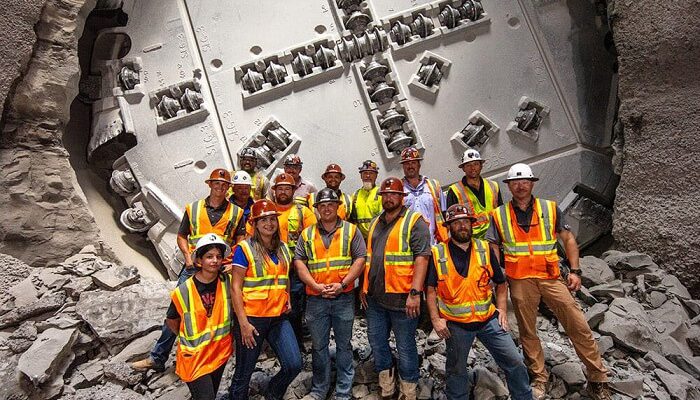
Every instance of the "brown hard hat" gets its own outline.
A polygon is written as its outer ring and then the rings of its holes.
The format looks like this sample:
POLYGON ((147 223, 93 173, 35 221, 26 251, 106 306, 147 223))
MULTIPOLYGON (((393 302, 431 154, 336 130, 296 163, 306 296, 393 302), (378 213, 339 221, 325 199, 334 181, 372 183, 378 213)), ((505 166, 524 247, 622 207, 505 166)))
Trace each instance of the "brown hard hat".
POLYGON ((389 177, 383 181, 380 187, 379 194, 390 193, 396 193, 400 194, 405 195, 403 182, 399 178, 393 177, 389 177))
POLYGON ((445 217, 444 225, 449 225, 450 223, 459 219, 469 219, 473 222, 477 220, 477 219, 472 213, 471 209, 465 205, 461 204, 454 204, 447 209, 445 217))
POLYGON ((216 169, 215 169, 211 172, 209 178, 204 182, 208 183, 212 181, 221 181, 230 184, 231 182, 231 175, 229 171, 223 168, 218 168, 216 169))
POLYGON ((286 166, 302 166, 303 164, 301 159, 298 155, 294 154, 289 154, 286 158, 284 162, 285 167, 286 166))
POLYGON ((276 216, 280 215, 274 202, 270 200, 265 199, 261 199, 254 202, 254 203, 251 207, 251 212, 250 216, 249 221, 254 221, 260 218, 273 215, 276 216))
POLYGON ((418 160, 423 160, 423 158, 420 154, 420 152, 416 148, 411 146, 406 148, 402 150, 401 155, 401 161, 399 162, 404 163, 409 161, 418 160))
POLYGON ((289 185, 293 187, 296 186, 296 182, 292 176, 286 173, 281 173, 276 177, 274 181, 273 188, 274 188, 281 185, 289 185))
POLYGON ((342 173, 342 168, 337 164, 332 163, 327 166, 325 171, 322 175, 322 179, 326 174, 331 173, 336 173, 340 174, 344 179, 345 176, 343 172, 342 173))

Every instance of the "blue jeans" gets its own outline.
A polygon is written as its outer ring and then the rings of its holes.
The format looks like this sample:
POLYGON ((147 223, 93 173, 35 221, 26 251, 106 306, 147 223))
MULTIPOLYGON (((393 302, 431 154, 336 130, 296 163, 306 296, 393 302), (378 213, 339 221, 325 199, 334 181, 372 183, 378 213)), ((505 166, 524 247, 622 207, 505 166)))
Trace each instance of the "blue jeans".
POLYGON ((448 326, 451 336, 446 342, 446 384, 445 393, 450 400, 457 399, 464 400, 468 399, 469 391, 469 375, 467 369, 468 356, 475 338, 479 339, 488 350, 499 367, 505 372, 506 381, 512 400, 531 400, 532 396, 527 369, 522 355, 519 351, 509 333, 503 330, 499 323, 497 318, 493 318, 479 330, 471 331, 465 329, 458 324, 448 321, 448 326))
MULTIPOLYGON (((162 327, 161 337, 160 336, 150 354, 151 358, 158 367, 163 367, 168 359, 173 346, 177 338, 177 334, 173 333, 165 323, 162 327)), ((178 286, 194 275, 196 268, 186 268, 183 266, 178 277, 177 286, 178 286)))
POLYGON ((234 325, 233 333, 235 342, 235 349, 236 365, 230 389, 230 399, 235 400, 244 400, 248 398, 249 383, 262 348, 263 340, 267 341, 275 353, 281 365, 281 369, 270 381, 265 394, 265 399, 282 399, 288 387, 302 369, 302 360, 293 330, 287 318, 283 317, 248 317, 248 321, 253 325, 259 334, 256 338, 256 346, 252 350, 242 344, 240 327, 237 321, 234 325))
POLYGON ((418 318, 409 318, 405 312, 388 310, 377 303, 369 295, 367 299, 368 305, 366 315, 368 326, 368 339, 374 355, 375 371, 380 372, 391 368, 393 364, 392 355, 389 345, 390 330, 394 333, 398 355, 398 367, 399 375, 403 381, 415 383, 419 380, 419 365, 415 335, 418 323, 418 318))
POLYGON ((313 343, 312 364, 313 373, 311 395, 315 398, 320 400, 326 398, 330 388, 331 376, 331 362, 329 349, 330 333, 332 327, 336 345, 336 366, 337 374, 335 399, 348 399, 352 397, 351 392, 354 376, 353 355, 351 342, 354 313, 354 297, 352 292, 340 294, 336 299, 327 299, 320 296, 311 296, 307 297, 306 319, 313 343))

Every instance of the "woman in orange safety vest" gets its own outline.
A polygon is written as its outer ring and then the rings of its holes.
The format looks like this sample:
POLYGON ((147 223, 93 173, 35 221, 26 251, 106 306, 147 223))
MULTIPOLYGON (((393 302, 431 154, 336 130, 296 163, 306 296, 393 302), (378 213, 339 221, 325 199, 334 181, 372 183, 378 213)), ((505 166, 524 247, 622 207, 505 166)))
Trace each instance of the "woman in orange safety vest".
POLYGON ((291 254, 286 244, 280 240, 278 217, 279 213, 273 201, 263 199, 255 202, 251 208, 251 213, 248 221, 254 228, 252 237, 240 242, 234 253, 233 260, 232 299, 237 321, 233 329, 236 346, 236 365, 229 396, 234 400, 247 399, 249 383, 262 347, 263 341, 267 340, 280 362, 281 369, 271 380, 265 394, 265 399, 282 399, 289 385, 302 369, 301 356, 294 332, 286 314, 290 311, 289 296, 289 269, 291 265, 291 254))
POLYGON ((232 352, 232 338, 230 332, 232 313, 230 297, 231 289, 230 275, 221 272, 222 262, 230 253, 230 248, 221 237, 213 233, 205 235, 197 241, 194 253, 194 263, 197 268, 195 274, 177 287, 171 294, 172 301, 167 314, 166 323, 171 330, 178 334, 177 346, 176 373, 188 386, 193 400, 214 400, 227 362, 232 352))

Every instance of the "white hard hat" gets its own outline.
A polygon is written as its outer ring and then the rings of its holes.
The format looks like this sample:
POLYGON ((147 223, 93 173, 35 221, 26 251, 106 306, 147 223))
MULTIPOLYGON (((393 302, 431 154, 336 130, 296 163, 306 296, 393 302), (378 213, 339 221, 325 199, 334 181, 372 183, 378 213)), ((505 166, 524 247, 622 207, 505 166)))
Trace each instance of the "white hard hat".
POLYGON ((199 249, 204 247, 208 245, 216 245, 220 246, 223 252, 223 256, 224 258, 228 257, 231 251, 230 247, 221 237, 214 233, 210 233, 202 237, 197 241, 194 253, 196 255, 199 249))
POLYGON ((476 161, 486 161, 482 159, 480 154, 477 150, 469 148, 463 153, 462 160, 461 164, 459 166, 460 168, 465 164, 469 162, 476 161))
POLYGON ((531 169, 527 164, 522 163, 519 163, 512 165, 508 172, 507 178, 502 181, 504 182, 508 182, 513 180, 517 180, 524 179, 532 181, 538 181, 539 179, 534 176, 531 169))
POLYGON ((252 186, 251 179, 250 175, 246 172, 241 170, 242 171, 237 171, 234 176, 232 182, 233 185, 245 185, 252 186))

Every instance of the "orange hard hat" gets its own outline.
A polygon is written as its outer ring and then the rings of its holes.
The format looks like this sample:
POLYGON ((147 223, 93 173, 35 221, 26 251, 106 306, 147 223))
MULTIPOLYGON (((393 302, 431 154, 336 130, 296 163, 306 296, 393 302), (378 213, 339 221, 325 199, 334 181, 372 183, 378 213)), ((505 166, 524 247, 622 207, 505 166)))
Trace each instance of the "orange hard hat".
POLYGON ((399 178, 393 177, 389 177, 383 181, 380 187, 379 194, 390 193, 396 193, 400 194, 405 195, 403 182, 399 178))
POLYGON ((274 179, 274 183, 272 187, 275 188, 278 186, 283 185, 289 185, 293 187, 296 186, 296 182, 292 176, 286 173, 281 173, 274 179))
POLYGON ((459 219, 469 219, 473 222, 477 220, 477 219, 472 213, 470 208, 462 204, 453 204, 447 209, 445 217, 444 225, 449 225, 450 223, 459 219))
POLYGON ((423 158, 418 150, 414 147, 408 147, 401 151, 401 160, 400 162, 402 163, 415 160, 423 160, 423 158))
POLYGON ((340 174, 344 179, 345 176, 343 172, 342 173, 342 168, 337 164, 332 163, 327 166, 324 173, 322 174, 322 178, 327 174, 332 173, 336 173, 340 174))
POLYGON ((261 199, 254 202, 254 203, 251 207, 251 213, 249 218, 249 222, 255 221, 260 218, 273 215, 276 216, 280 215, 274 202, 270 200, 265 199, 261 199))
POLYGON ((221 168, 218 168, 213 170, 210 174, 209 178, 204 182, 208 183, 212 181, 221 181, 230 184, 231 182, 231 175, 229 171, 225 169, 221 168))

